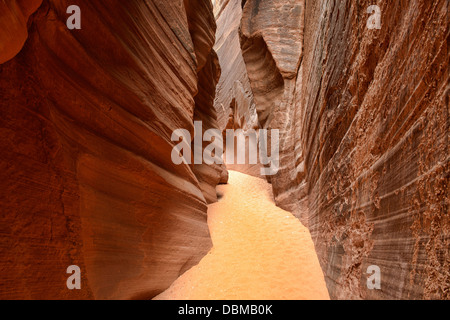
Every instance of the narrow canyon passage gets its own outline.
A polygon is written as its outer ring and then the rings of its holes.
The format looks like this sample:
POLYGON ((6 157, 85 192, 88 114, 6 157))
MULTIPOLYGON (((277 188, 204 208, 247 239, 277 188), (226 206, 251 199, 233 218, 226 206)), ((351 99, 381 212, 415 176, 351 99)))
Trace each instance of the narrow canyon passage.
POLYGON ((450 300, 450 116, 448 0, 377 1, 275 0, 133 0, 123 1, 2 0, 0 10, 0 299, 73 300, 195 299, 293 299, 374 300, 433 299, 450 300), (227 166, 218 160, 224 150, 227 166))
POLYGON ((290 213, 279 208, 274 204, 271 186, 265 180, 230 170, 229 184, 218 186, 218 193, 222 195, 220 201, 208 207, 208 224, 213 242, 213 247, 198 265, 189 270, 174 282, 170 288, 154 299, 186 299, 190 300, 207 299, 234 299, 238 300, 263 299, 329 299, 324 279, 309 231, 290 213))

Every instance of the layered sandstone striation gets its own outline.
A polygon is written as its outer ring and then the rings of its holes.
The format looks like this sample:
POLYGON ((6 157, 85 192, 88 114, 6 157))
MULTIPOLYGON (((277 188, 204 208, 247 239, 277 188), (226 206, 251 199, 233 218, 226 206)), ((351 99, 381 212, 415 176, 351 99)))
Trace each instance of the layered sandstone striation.
MULTIPOLYGON (((449 122, 448 17, 448 0, 433 1, 419 0, 402 3, 395 1, 322 1, 280 0, 268 1, 242 0, 243 13, 240 29, 241 49, 253 93, 260 124, 267 128, 280 129, 280 172, 271 179, 277 204, 293 212, 310 229, 332 299, 449 299, 450 277, 450 225, 448 213, 449 150, 448 145, 449 122), (381 268, 381 290, 367 290, 367 267, 375 264, 381 268), (366 11, 374 3, 381 8, 381 29, 369 29, 366 24, 371 14, 366 11)), ((219 52, 219 60, 227 61, 227 52, 219 52)), ((231 0, 224 6, 233 6, 231 0)))
POLYGON ((448 101, 449 97, 448 42, 448 1, 417 0, 406 3, 395 1, 377 1, 381 11, 381 29, 367 29, 367 8, 374 3, 367 1, 343 1, 326 4, 307 1, 305 10, 304 55, 301 74, 303 84, 299 93, 302 123, 301 138, 304 149, 309 199, 309 223, 332 298, 435 299, 450 299, 450 223, 448 214, 449 148, 448 142, 449 126, 448 101), (381 290, 366 290, 366 270, 371 264, 381 267, 381 290))
MULTIPOLYGON (((239 29, 242 16, 242 8, 240 0, 217 0, 214 7, 214 11, 217 23, 216 42, 214 48, 218 54, 222 71, 217 87, 217 92, 214 105, 217 112, 219 125, 220 129, 224 131, 224 139, 226 139, 226 130, 242 130, 245 134, 253 130, 257 130, 261 127, 258 118, 254 98, 240 44, 239 29)), ((247 160, 245 164, 237 164, 237 152, 235 152, 234 164, 227 163, 227 168, 256 176, 260 176, 261 165, 250 164, 247 160)), ((252 143, 250 139, 246 139, 247 146, 252 143)))
POLYGON ((0 298, 68 299, 91 298, 107 299, 151 298, 168 287, 181 274, 196 263, 212 246, 206 222, 207 199, 219 180, 226 181, 226 172, 221 168, 213 169, 173 164, 171 160, 172 147, 171 134, 175 129, 184 128, 194 134, 194 117, 202 117, 211 128, 217 125, 213 104, 215 88, 220 72, 213 49, 215 26, 212 4, 208 1, 175 0, 129 1, 75 1, 52 0, 43 2, 26 27, 26 19, 37 7, 40 2, 8 1, 1 3, 0 23, 11 27, 0 30, 1 55, 0 66, 0 190, 0 203, 2 214, 0 220, 0 298), (66 26, 67 6, 77 4, 82 10, 82 29, 69 31, 66 26), (66 286, 66 270, 71 264, 81 267, 82 289, 70 291, 66 286), (20 52, 27 33, 29 38, 20 52))
MULTIPOLYGON (((192 145, 193 154, 199 153, 201 158, 205 149, 212 141, 202 141, 206 131, 210 129, 219 129, 216 111, 214 107, 214 99, 216 91, 216 86, 220 76, 220 67, 217 55, 215 51, 211 50, 206 62, 199 74, 198 93, 195 97, 194 121, 201 122, 202 126, 201 132, 195 132, 195 135, 201 135, 202 147, 197 150, 195 148, 195 141, 192 145)), ((227 169, 224 164, 217 164, 207 165, 203 164, 193 164, 193 171, 199 181, 200 187, 208 204, 216 202, 217 198, 216 186, 220 183, 227 183, 228 177, 227 169)), ((194 135, 194 141, 196 138, 194 135)))
POLYGON ((301 85, 301 79, 298 75, 302 54, 304 2, 295 0, 277 0, 273 1, 246 1, 243 10, 243 16, 240 28, 240 39, 242 51, 255 100, 259 122, 263 128, 280 130, 280 168, 275 177, 268 177, 272 183, 277 204, 283 208, 298 214, 305 210, 295 210, 305 204, 300 200, 298 195, 305 195, 304 172, 304 162, 302 145, 296 141, 301 125, 301 121, 294 106, 296 102, 296 88, 301 85))
POLYGON ((217 96, 215 102, 215 107, 218 112, 218 117, 219 125, 222 130, 227 128, 234 129, 241 128, 245 130, 259 127, 253 96, 240 45, 238 30, 241 22, 242 12, 240 1, 236 0, 223 0, 215 2, 215 13, 218 28, 216 34, 216 42, 214 48, 219 55, 222 72, 217 88, 217 96))
MULTIPOLYGON (((200 1, 185 1, 189 30, 192 37, 197 59, 198 82, 197 89, 197 93, 194 100, 195 106, 193 120, 201 122, 202 126, 202 131, 193 133, 194 140, 196 135, 201 135, 202 144, 202 148, 196 150, 194 141, 192 145, 192 150, 202 159, 204 149, 212 142, 203 140, 204 134, 208 129, 219 129, 217 113, 214 107, 214 102, 216 94, 216 87, 219 81, 221 74, 220 66, 216 52, 212 48, 215 43, 215 37, 216 27, 214 15, 212 13, 213 8, 210 0, 202 0, 200 1)), ((224 164, 219 165, 217 164, 209 165, 201 164, 193 164, 192 169, 199 182, 199 186, 208 204, 216 202, 217 200, 216 186, 220 183, 226 183, 228 179, 228 174, 224 164)))
MULTIPOLYGON (((263 128, 280 130, 280 171, 270 178, 276 203, 299 218, 309 228, 331 299, 450 299, 449 153, 448 0, 394 1, 216 0, 214 10, 209 0, 96 1, 34 0, 8 0, 0 2, 0 208, 0 298, 101 298, 151 298, 166 289, 180 275, 198 262, 212 246, 206 222, 207 204, 217 200, 215 185, 228 180, 225 166, 176 165, 170 160, 173 146, 171 135, 175 129, 186 128, 194 138, 194 121, 203 121, 203 132, 210 128, 247 130, 263 128), (67 6, 75 4, 82 8, 82 30, 67 30, 67 6), (66 268, 78 264, 82 273, 82 289, 70 291, 66 286, 66 268), (381 268, 381 290, 368 290, 366 269, 373 264, 381 268), (368 29, 368 7, 377 3, 381 10, 381 29, 368 29)), ((257 166, 239 169, 256 175, 257 166)))

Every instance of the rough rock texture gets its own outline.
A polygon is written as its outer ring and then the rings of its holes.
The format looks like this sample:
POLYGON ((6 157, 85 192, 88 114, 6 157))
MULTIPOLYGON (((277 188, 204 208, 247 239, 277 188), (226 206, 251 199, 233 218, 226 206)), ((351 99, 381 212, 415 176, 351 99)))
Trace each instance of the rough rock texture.
POLYGON ((242 0, 243 10, 240 36, 243 56, 253 92, 260 123, 267 128, 281 129, 280 155, 281 171, 271 179, 277 204, 295 213, 310 229, 332 299, 450 299, 450 225, 448 213, 449 150, 448 145, 449 130, 448 1, 358 1, 242 0), (366 269, 370 264, 381 267, 381 290, 368 290, 366 269), (367 8, 374 4, 381 6, 381 30, 367 28, 367 8))
MULTIPOLYGON (((198 178, 191 167, 186 165, 176 166, 170 161, 172 148, 171 135, 174 129, 185 128, 194 133, 193 117, 209 109, 200 98, 205 84, 214 85, 217 80, 211 70, 214 65, 213 45, 215 25, 211 3, 207 1, 172 0, 130 1, 63 1, 53 0, 44 2, 30 21, 27 41, 21 52, 13 59, 0 65, 0 208, 0 298, 78 298, 151 298, 166 288, 182 273, 196 263, 212 246, 206 222, 206 201, 198 178), (80 6, 82 13, 82 30, 69 31, 66 27, 67 7, 73 4, 80 6), (71 265, 79 265, 82 273, 82 289, 70 291, 66 286, 66 268, 71 265)), ((24 20, 33 10, 29 6, 15 29, 0 30, 0 44, 11 50, 1 56, 1 63, 10 58, 17 52, 25 35, 24 20)), ((0 25, 16 18, 6 11, 0 10, 0 25)), ((214 125, 214 114, 210 113, 210 124, 214 125)), ((210 96, 210 109, 214 97, 210 96)))
POLYGON ((309 198, 309 226, 316 244, 331 295, 335 298, 438 299, 450 299, 450 224, 448 212, 449 151, 448 147, 449 125, 448 102, 449 97, 448 42, 448 1, 415 0, 407 2, 391 1, 376 1, 381 9, 382 29, 369 30, 366 25, 369 15, 366 11, 373 1, 306 2, 304 51, 300 116, 303 122, 301 137, 304 149, 309 198), (381 290, 366 290, 366 270, 369 265, 378 265, 381 269, 381 290))
MULTIPOLYGON (((302 181, 304 174, 303 156, 301 146, 296 139, 301 124, 295 108, 295 98, 296 86, 301 84, 301 79, 297 76, 302 54, 303 25, 304 5, 303 1, 291 0, 277 0, 273 1, 247 1, 243 9, 243 16, 240 29, 240 38, 242 51, 255 100, 259 121, 263 128, 280 130, 280 169, 275 177, 268 177, 273 184, 276 201, 282 208, 295 212, 299 205, 298 194, 304 195, 303 189, 305 185, 302 181)), ((304 210, 297 210, 297 214, 304 210)))
MULTIPOLYGON (((242 16, 242 8, 240 0, 216 0, 214 10, 218 28, 216 34, 216 43, 214 48, 219 57, 222 73, 217 88, 217 93, 214 105, 218 115, 219 126, 224 132, 224 139, 226 138, 225 134, 225 130, 230 129, 236 130, 241 129, 246 132, 251 129, 256 130, 260 128, 254 99, 240 45, 239 29, 242 16)), ((235 164, 227 164, 227 168, 256 176, 260 176, 261 165, 242 164, 238 164, 235 157, 235 164)))
POLYGON ((217 96, 215 102, 215 107, 218 112, 218 117, 219 125, 222 130, 228 127, 235 129, 240 128, 244 129, 258 128, 258 122, 251 88, 240 46, 239 35, 238 31, 242 15, 242 10, 240 0, 218 0, 215 4, 215 12, 218 29, 216 35, 216 43, 214 47, 219 56, 220 64, 222 68, 222 75, 217 86, 217 96))

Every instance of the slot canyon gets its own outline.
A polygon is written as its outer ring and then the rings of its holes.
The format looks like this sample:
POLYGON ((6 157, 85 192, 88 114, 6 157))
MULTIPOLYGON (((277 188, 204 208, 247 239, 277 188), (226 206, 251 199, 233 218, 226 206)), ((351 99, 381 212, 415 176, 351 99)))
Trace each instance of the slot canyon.
MULTIPOLYGON (((450 300, 449 139, 449 0, 356 0, 130 0, 124 1, 2 0, 0 8, 0 299, 85 300, 217 299, 450 300), (264 176, 265 163, 173 163, 174 131, 181 128, 193 137, 216 129, 225 137, 228 131, 254 132, 279 130, 279 139, 269 136, 269 146, 278 145, 277 171, 264 176), (81 289, 68 289, 68 266, 79 266, 81 289), (81 29, 68 27, 69 5, 80 7, 81 29), (368 288, 369 269, 374 266, 380 270, 380 288, 368 288), (380 27, 373 27, 367 22, 378 15, 380 27), (194 122, 202 122, 202 133, 195 129, 194 122)), ((205 140, 200 147, 192 147, 193 154, 206 152, 209 142, 205 140)), ((252 150, 250 138, 245 149, 252 150)))

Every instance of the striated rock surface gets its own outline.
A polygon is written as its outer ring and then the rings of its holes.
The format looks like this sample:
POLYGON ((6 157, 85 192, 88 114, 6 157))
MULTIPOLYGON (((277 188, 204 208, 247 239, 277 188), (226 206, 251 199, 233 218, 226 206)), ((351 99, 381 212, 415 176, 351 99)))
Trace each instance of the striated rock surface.
MULTIPOLYGON (((254 98, 240 44, 239 29, 242 16, 242 11, 241 0, 216 0, 214 10, 217 23, 216 42, 214 48, 218 55, 222 71, 221 77, 217 86, 217 92, 214 104, 218 117, 218 122, 219 126, 224 132, 224 139, 226 139, 226 134, 225 130, 230 129, 236 130, 240 129, 246 132, 252 129, 256 130, 260 128, 254 98)), ((256 176, 260 176, 260 165, 238 164, 235 158, 235 164, 227 164, 227 168, 256 176)), ((251 142, 247 139, 247 145, 251 142)))
MULTIPOLYGON (((448 0, 392 1, 216 0, 214 10, 209 0, 89 1, 41 0, 5 0, 0 3, 0 168, 0 298, 135 299, 154 297, 203 257, 212 246, 206 223, 206 204, 216 201, 215 185, 228 179, 224 166, 175 165, 170 161, 172 148, 171 132, 184 127, 194 136, 194 120, 202 120, 204 129, 280 129, 280 171, 269 179, 277 205, 294 213, 310 229, 331 299, 450 299, 450 234, 448 181, 450 173, 449 139, 448 0), (67 6, 75 4, 82 8, 82 31, 66 29, 67 6), (68 290, 66 268, 78 264, 82 273, 82 290, 68 290), (367 270, 372 264, 381 267, 381 290, 367 290, 367 270), (369 29, 367 8, 375 3, 381 8, 381 29, 369 29), (213 50, 215 27, 214 14, 218 24, 217 41, 213 50)), ((249 173, 258 167, 232 168, 249 173)))
POLYGON ((220 129, 230 128, 237 129, 237 128, 248 129, 259 127, 255 107, 254 99, 241 50, 238 32, 242 15, 241 0, 217 0, 214 7, 218 29, 216 33, 216 43, 214 48, 218 55, 222 69, 222 73, 217 88, 217 96, 215 102, 215 107, 218 113, 218 118, 220 129))
MULTIPOLYGON (((195 98, 196 107, 194 113, 194 120, 202 122, 202 132, 195 132, 195 135, 201 134, 202 140, 206 131, 210 129, 218 129, 217 114, 214 108, 214 101, 216 86, 220 76, 220 67, 217 55, 214 50, 212 50, 203 69, 199 74, 199 91, 195 98)), ((220 183, 227 183, 228 179, 228 175, 227 170, 224 164, 220 165, 215 164, 211 165, 199 164, 193 164, 193 171, 198 179, 203 193, 208 204, 216 202, 217 198, 216 186, 220 183)), ((209 141, 203 141, 202 148, 198 150, 202 155, 205 149, 211 142, 209 141)), ((192 149, 196 154, 195 142, 192 145, 192 149)))
POLYGON ((280 130, 280 169, 275 177, 267 177, 272 183, 277 204, 283 208, 299 215, 304 210, 294 210, 305 201, 299 201, 298 194, 304 195, 304 168, 301 144, 296 141, 301 125, 301 121, 296 113, 295 94, 297 86, 301 85, 301 78, 297 76, 299 69, 302 53, 304 2, 295 0, 276 0, 274 1, 249 1, 245 2, 240 30, 240 39, 242 51, 255 100, 259 122, 263 128, 280 130))
POLYGON ((321 3, 306 1, 304 51, 300 116, 303 122, 301 140, 304 146, 309 198, 309 223, 332 298, 401 299, 450 299, 450 223, 448 214, 449 146, 448 82, 449 78, 448 61, 448 0, 433 1, 417 0, 406 3, 395 1, 378 1, 381 11, 381 30, 367 28, 369 0, 357 3, 348 1, 321 3), (375 264, 381 268, 381 290, 366 290, 367 267, 375 264))
POLYGON ((0 77, 0 208, 0 298, 67 299, 94 298, 136 299, 151 298, 165 289, 183 272, 198 262, 211 246, 206 220, 205 183, 211 183, 210 189, 220 180, 199 174, 203 169, 186 165, 176 166, 170 161, 172 148, 171 135, 174 129, 185 128, 194 134, 193 117, 200 115, 209 119, 210 126, 215 126, 214 112, 208 114, 207 102, 211 108, 218 69, 213 50, 215 25, 211 2, 205 1, 173 0, 91 2, 82 0, 73 2, 54 0, 44 2, 30 21, 27 40, 21 52, 9 61, 19 50, 27 34, 25 19, 37 6, 38 2, 5 2, 10 11, 4 11, 1 2, 0 25, 7 24, 10 28, 0 30, 0 45, 9 49, 1 54, 0 77), (69 31, 66 26, 67 6, 77 4, 82 10, 82 29, 69 31), (82 277, 82 290, 68 290, 66 268, 71 265, 79 265, 82 277))
POLYGON ((417 0, 408 2, 389 1, 377 2, 381 10, 381 29, 369 29, 367 8, 374 3, 367 1, 320 1, 278 0, 270 1, 242 0, 243 10, 240 33, 242 52, 255 101, 260 123, 263 127, 281 130, 280 158, 282 170, 271 179, 277 204, 295 213, 310 229, 332 299, 450 299, 450 225, 448 213, 449 150, 448 145, 449 122, 448 17, 448 1, 417 0), (381 268, 381 290, 368 290, 366 270, 372 264, 381 268))

